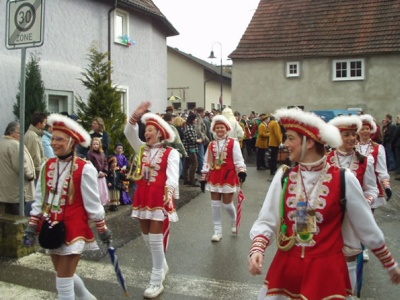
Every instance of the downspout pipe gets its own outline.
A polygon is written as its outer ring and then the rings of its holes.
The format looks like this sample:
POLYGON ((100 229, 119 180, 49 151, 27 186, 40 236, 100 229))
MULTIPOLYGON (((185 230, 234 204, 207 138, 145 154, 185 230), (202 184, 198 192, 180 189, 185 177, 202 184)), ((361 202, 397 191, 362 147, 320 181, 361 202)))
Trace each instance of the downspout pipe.
POLYGON ((108 59, 109 67, 108 65, 109 70, 109 74, 108 79, 110 84, 111 82, 111 40, 112 36, 111 31, 111 19, 112 21, 111 15, 116 8, 117 8, 117 4, 118 0, 114 0, 114 6, 109 10, 108 15, 108 59))

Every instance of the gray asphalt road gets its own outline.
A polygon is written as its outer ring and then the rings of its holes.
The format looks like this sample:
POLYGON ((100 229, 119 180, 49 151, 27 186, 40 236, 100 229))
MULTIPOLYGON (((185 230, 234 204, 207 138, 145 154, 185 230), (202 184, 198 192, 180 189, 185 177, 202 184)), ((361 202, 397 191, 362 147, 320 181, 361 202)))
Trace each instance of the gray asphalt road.
MULTIPOLYGON (((223 210, 223 239, 218 243, 211 243, 211 237, 213 230, 209 193, 200 193, 192 188, 183 187, 181 191, 183 200, 178 211, 179 222, 172 224, 170 244, 167 254, 170 271, 165 282, 165 291, 158 299, 170 300, 191 299, 255 299, 261 286, 268 266, 276 249, 274 244, 268 249, 263 276, 253 277, 248 273, 247 256, 250 244, 248 233, 257 216, 270 183, 269 171, 257 171, 253 164, 248 164, 248 178, 243 188, 246 198, 243 207, 242 225, 238 236, 230 235, 230 225, 226 212, 223 210)), ((40 252, 18 260, 0 259, 0 294, 2 299, 55 299, 55 276, 48 257, 40 252)), ((124 272, 130 296, 127 299, 141 299, 150 275, 151 259, 141 238, 135 238, 139 234, 137 221, 129 219, 129 207, 121 208, 118 213, 108 216, 108 223, 115 233, 115 241, 120 264, 124 272)), ((77 273, 83 278, 88 288, 99 299, 125 299, 117 282, 108 257, 104 248, 93 255, 87 255, 81 262, 77 273)), ((400 299, 400 288, 390 284, 389 277, 375 257, 371 254, 371 259, 365 266, 365 275, 362 299, 379 299, 395 300, 400 299)), ((394 182, 394 196, 387 206, 376 211, 376 219, 386 236, 388 244, 397 259, 400 260, 400 237, 399 233, 400 223, 400 182, 394 182)))

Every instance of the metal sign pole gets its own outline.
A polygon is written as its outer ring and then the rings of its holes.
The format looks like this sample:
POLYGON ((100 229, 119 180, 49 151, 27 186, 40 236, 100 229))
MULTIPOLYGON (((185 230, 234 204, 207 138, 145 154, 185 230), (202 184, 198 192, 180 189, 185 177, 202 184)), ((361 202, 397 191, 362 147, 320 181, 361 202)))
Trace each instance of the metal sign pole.
POLYGON ((20 217, 25 215, 25 203, 24 180, 24 143, 25 121, 25 83, 26 75, 25 77, 26 69, 26 48, 21 48, 21 76, 20 83, 21 81, 20 92, 20 110, 19 114, 20 124, 20 130, 19 165, 19 183, 20 187, 19 192, 19 207, 20 217))
POLYGON ((45 0, 7 0, 6 15, 6 48, 10 50, 21 48, 20 101, 20 109, 19 113, 20 127, 19 170, 19 212, 21 216, 25 216, 24 166, 24 143, 25 121, 25 92, 26 70, 26 48, 33 47, 39 47, 43 45, 44 39, 44 4, 45 0))

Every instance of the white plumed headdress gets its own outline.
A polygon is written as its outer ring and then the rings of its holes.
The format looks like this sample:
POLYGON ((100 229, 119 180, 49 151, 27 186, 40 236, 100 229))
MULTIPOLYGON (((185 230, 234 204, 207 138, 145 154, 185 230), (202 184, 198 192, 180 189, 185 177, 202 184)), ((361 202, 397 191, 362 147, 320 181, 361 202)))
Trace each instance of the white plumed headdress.
POLYGON ((359 116, 355 115, 351 115, 347 116, 338 116, 329 121, 329 124, 333 125, 339 129, 339 131, 354 130, 357 132, 361 131, 362 126, 362 122, 359 116))
POLYGON ((306 112, 296 107, 295 108, 285 109, 279 109, 272 115, 278 120, 279 120, 284 127, 289 130, 293 130, 312 139, 321 144, 326 144, 334 148, 339 147, 342 143, 341 135, 337 128, 329 124, 328 124, 315 114, 310 112, 306 112))
POLYGON ((148 125, 152 125, 156 127, 161 133, 161 139, 171 143, 175 140, 175 134, 170 125, 164 120, 159 116, 153 113, 147 113, 142 116, 141 120, 146 126, 148 125))
POLYGON ((215 132, 215 127, 217 124, 221 124, 225 125, 228 133, 231 129, 231 124, 225 116, 221 115, 217 115, 212 118, 211 129, 212 132, 215 132))
POLYGON ((374 120, 372 116, 368 114, 363 114, 365 115, 361 115, 360 118, 362 122, 362 125, 367 125, 369 126, 371 130, 370 133, 373 134, 376 132, 377 128, 376 122, 374 120))
POLYGON ((47 120, 47 124, 53 127, 53 130, 58 130, 63 132, 67 134, 73 138, 75 142, 79 144, 83 147, 89 147, 91 139, 88 133, 82 126, 72 119, 64 115, 53 113, 48 116, 47 120))

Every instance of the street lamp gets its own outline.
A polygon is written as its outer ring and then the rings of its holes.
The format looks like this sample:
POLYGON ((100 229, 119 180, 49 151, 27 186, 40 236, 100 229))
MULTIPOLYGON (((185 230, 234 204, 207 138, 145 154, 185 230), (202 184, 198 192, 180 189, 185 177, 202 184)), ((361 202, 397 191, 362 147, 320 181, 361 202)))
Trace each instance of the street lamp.
POLYGON ((220 96, 219 100, 222 110, 223 100, 223 72, 222 55, 222 47, 221 43, 217 42, 212 43, 212 47, 210 55, 208 58, 213 59, 217 58, 215 57, 213 49, 215 44, 219 44, 220 48, 220 96))

